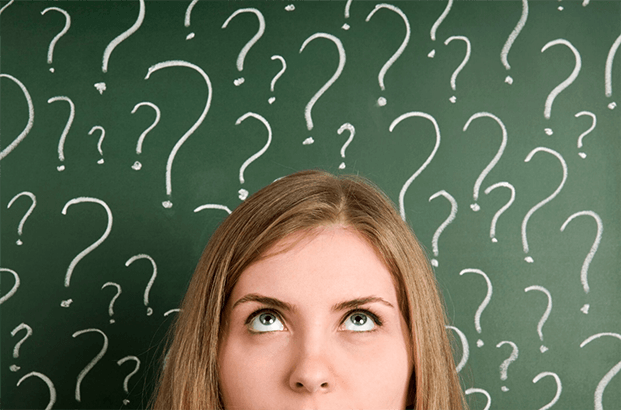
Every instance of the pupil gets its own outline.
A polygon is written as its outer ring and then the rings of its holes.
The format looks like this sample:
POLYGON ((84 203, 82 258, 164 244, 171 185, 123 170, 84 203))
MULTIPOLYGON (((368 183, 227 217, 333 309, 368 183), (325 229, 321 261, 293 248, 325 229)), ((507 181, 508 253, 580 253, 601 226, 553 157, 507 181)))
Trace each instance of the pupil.
POLYGON ((263 324, 268 325, 274 323, 275 318, 274 317, 273 315, 269 314, 263 314, 260 319, 263 324))
POLYGON ((351 319, 354 324, 361 325, 365 324, 367 319, 366 316, 359 314, 352 316, 352 319, 351 319))

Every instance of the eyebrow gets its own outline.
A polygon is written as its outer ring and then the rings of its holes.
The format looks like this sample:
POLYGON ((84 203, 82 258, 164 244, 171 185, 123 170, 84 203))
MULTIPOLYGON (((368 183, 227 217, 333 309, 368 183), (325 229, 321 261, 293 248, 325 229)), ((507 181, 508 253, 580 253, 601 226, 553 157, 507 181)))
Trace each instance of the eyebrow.
MULTIPOLYGON (((297 308, 293 305, 275 298, 269 297, 254 293, 246 295, 235 302, 231 310, 235 309, 239 305, 244 303, 253 301, 272 307, 287 311, 295 312, 297 308)), ((384 299, 376 296, 367 296, 369 297, 358 298, 338 303, 332 306, 332 311, 336 312, 350 309, 354 309, 362 305, 373 303, 381 303, 389 307, 394 308, 392 304, 384 299)))

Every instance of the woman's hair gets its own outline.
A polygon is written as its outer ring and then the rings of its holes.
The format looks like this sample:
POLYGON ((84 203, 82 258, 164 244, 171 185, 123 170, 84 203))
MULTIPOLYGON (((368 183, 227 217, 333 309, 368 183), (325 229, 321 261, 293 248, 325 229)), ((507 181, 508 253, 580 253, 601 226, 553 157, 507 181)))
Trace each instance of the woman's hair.
POLYGON ((407 404, 417 410, 457 410, 466 408, 446 328, 446 318, 434 275, 424 252, 410 228, 397 213, 391 200, 369 181, 359 176, 349 175, 336 176, 320 170, 307 170, 283 177, 257 192, 234 210, 212 235, 195 270, 167 345, 158 384, 151 400, 152 408, 159 410, 192 410, 223 409, 219 388, 218 365, 218 347, 225 324, 225 307, 233 288, 246 268, 264 256, 266 251, 279 240, 295 232, 305 231, 312 235, 321 226, 341 225, 357 232, 370 243, 393 276, 400 309, 407 327, 413 365, 407 404))

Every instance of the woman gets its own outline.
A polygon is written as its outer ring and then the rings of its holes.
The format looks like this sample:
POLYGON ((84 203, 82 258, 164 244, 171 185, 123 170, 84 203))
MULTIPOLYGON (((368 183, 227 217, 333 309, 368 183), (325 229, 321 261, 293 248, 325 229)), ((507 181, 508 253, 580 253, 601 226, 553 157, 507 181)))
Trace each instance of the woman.
POLYGON ((323 171, 300 171, 280 179, 259 191, 238 207, 213 234, 199 262, 182 304, 157 388, 152 399, 153 409, 245 409, 368 409, 462 410, 466 408, 445 327, 446 319, 433 273, 422 249, 409 227, 399 216, 388 197, 366 180, 355 176, 335 176, 323 171))

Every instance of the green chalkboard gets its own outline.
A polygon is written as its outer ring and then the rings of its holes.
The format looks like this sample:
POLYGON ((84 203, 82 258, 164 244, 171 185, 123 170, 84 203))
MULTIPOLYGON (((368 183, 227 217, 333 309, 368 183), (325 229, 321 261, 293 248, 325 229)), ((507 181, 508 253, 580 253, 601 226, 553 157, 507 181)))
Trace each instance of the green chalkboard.
POLYGON ((201 252, 214 230, 242 200, 244 189, 250 195, 279 177, 308 168, 363 175, 378 184, 392 198, 433 259, 457 344, 456 358, 472 409, 563 409, 619 409, 621 394, 621 206, 621 3, 617 1, 523 1, 293 2, 141 1, 4 1, 0 2, 1 172, 1 408, 8 409, 46 408, 50 402, 55 409, 144 408, 154 383, 154 362, 201 252))

